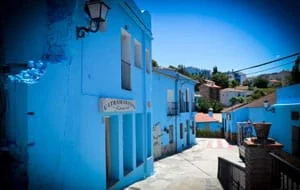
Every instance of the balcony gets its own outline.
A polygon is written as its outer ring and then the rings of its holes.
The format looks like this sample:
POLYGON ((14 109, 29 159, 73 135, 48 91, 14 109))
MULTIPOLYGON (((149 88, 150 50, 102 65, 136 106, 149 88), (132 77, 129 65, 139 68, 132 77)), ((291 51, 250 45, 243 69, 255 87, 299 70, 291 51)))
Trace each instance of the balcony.
POLYGON ((178 115, 178 111, 177 104, 176 102, 168 102, 168 106, 167 115, 169 116, 173 116, 178 115))

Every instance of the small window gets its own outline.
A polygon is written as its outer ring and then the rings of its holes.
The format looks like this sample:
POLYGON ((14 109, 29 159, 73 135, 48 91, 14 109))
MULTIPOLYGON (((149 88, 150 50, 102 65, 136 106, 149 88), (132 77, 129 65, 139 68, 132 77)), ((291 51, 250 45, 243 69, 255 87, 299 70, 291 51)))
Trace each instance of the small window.
POLYGON ((147 73, 150 73, 151 71, 151 63, 152 65, 151 60, 150 52, 147 48, 146 50, 146 67, 147 73))
POLYGON ((136 40, 134 40, 135 46, 134 45, 135 49, 135 66, 141 68, 142 68, 141 59, 141 43, 136 40))
POLYGON ((180 139, 183 139, 183 123, 180 123, 180 139))
POLYGON ((122 89, 129 90, 131 90, 131 71, 130 54, 130 47, 131 37, 129 33, 123 29, 121 31, 121 79, 122 89))

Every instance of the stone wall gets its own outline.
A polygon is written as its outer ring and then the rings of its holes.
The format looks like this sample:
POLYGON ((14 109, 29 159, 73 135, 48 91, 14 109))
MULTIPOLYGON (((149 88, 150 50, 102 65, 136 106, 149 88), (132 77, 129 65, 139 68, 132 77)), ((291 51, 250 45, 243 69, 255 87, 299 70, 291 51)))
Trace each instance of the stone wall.
POLYGON ((249 190, 256 190, 260 189, 265 190, 272 189, 271 175, 272 173, 272 163, 271 156, 268 154, 271 152, 278 152, 281 150, 282 146, 281 144, 276 143, 268 145, 258 144, 253 144, 255 143, 245 141, 245 163, 246 167, 245 172, 246 170, 246 189, 249 190))

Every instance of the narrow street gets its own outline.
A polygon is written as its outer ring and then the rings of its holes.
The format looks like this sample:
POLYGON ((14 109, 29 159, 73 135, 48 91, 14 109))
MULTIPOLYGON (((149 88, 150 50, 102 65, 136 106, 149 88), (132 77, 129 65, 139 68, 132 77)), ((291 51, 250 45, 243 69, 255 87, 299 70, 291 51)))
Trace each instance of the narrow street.
POLYGON ((155 162, 154 166, 155 168, 154 175, 146 179, 133 184, 126 189, 130 190, 145 189, 145 190, 156 189, 222 189, 222 188, 217 178, 218 161, 218 157, 222 157, 241 165, 244 165, 238 157, 238 147, 230 145, 223 139, 201 138, 196 139, 197 144, 191 148, 177 154, 165 158, 155 162))

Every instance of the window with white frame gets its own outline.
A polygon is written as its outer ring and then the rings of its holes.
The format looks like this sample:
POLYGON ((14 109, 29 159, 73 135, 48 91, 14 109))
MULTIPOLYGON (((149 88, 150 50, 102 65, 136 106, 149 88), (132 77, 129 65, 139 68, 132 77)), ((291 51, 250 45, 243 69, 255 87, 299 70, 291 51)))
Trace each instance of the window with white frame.
POLYGON ((146 69, 149 74, 151 71, 151 63, 152 65, 151 60, 150 52, 147 48, 145 52, 146 52, 146 69))
POLYGON ((141 57, 142 59, 141 53, 142 49, 141 48, 141 43, 135 39, 134 41, 135 45, 134 47, 135 55, 135 66, 141 68, 142 68, 142 62, 141 57))
POLYGON ((131 71, 130 54, 130 49, 131 37, 129 33, 126 30, 122 29, 121 32, 121 79, 122 89, 129 90, 131 90, 131 71))

